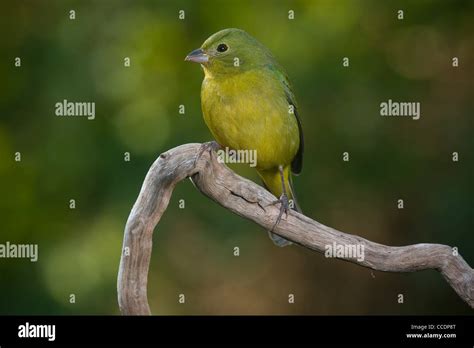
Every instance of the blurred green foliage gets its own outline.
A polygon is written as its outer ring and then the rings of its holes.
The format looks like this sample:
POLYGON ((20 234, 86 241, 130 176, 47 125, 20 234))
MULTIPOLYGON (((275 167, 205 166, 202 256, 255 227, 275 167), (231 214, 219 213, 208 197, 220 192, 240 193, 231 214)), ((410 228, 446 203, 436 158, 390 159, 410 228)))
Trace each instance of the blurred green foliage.
MULTIPOLYGON (((429 242, 456 245, 465 259, 474 265, 473 220, 473 150, 474 1, 400 1, 352 0, 262 1, 241 0, 177 1, 55 1, 4 1, 1 12, 0 99, 0 162, 1 212, 0 243, 39 243, 39 261, 0 259, 0 314, 117 314, 116 281, 124 225, 149 166, 161 152, 183 143, 208 141, 212 137, 202 121, 200 106, 200 85, 203 75, 197 65, 184 62, 184 56, 216 31, 230 26, 244 29, 267 46, 287 70, 297 96, 306 139, 304 173, 294 181, 304 213, 328 225, 384 244, 395 245, 429 242), (387 99, 421 102, 421 120, 379 117, 379 104, 387 99), (54 104, 63 100, 96 102, 96 120, 54 116, 54 104), (398 198, 405 199, 405 210, 396 209, 398 198), (342 67, 342 57, 350 57, 350 68, 342 67), (350 162, 342 162, 342 152, 350 152, 350 162), (451 162, 453 151, 459 152, 460 162, 451 162), (452 68, 452 57, 459 57, 459 67, 452 68), (76 199, 76 210, 69 209, 69 199, 76 199), (21 68, 13 66, 15 57, 21 57, 21 68), (404 20, 397 20, 397 10, 404 10, 404 20), (76 10, 76 20, 69 20, 69 10, 76 10), (124 57, 131 57, 131 67, 124 67, 124 57), (177 113, 180 104, 185 105, 185 116, 177 113), (185 20, 178 19, 178 10, 185 10, 185 20), (13 161, 17 150, 22 156, 22 162, 13 161), (124 161, 124 152, 131 152, 131 162, 124 161), (295 20, 288 20, 288 10, 294 10, 295 20), (69 303, 70 293, 76 295, 76 304, 69 303)), ((384 274, 326 258, 297 246, 281 249, 274 246, 261 228, 236 216, 199 194, 187 180, 178 186, 156 232, 149 281, 149 298, 154 314, 458 314, 471 312, 435 270, 412 274, 384 274), (186 294, 186 304, 178 304, 178 293, 186 294), (288 304, 288 293, 295 293, 295 304, 288 304), (240 257, 233 256, 233 246, 240 246, 240 257), (404 294, 405 304, 396 303, 399 293, 404 294), (185 199, 185 209, 178 209, 179 199, 185 199)), ((258 180, 252 168, 234 167, 240 174, 258 180)))

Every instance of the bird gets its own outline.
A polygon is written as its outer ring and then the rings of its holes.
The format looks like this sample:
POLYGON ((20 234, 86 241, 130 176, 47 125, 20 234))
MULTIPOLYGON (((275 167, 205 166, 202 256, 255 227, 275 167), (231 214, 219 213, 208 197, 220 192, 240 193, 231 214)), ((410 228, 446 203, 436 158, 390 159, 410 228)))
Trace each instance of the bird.
POLYGON ((280 212, 276 221, 268 234, 275 244, 282 247, 293 243, 273 233, 274 228, 281 220, 283 212, 287 218, 290 208, 301 212, 292 183, 292 174, 298 175, 302 172, 304 145, 303 131, 294 94, 286 72, 267 48, 243 29, 229 28, 218 31, 205 40, 201 47, 192 51, 186 56, 185 61, 197 63, 203 68, 204 76, 201 88, 201 105, 204 121, 215 139, 218 146, 236 150, 244 150, 255 151, 257 155, 256 169, 266 189, 279 198, 271 204, 280 204, 280 212))

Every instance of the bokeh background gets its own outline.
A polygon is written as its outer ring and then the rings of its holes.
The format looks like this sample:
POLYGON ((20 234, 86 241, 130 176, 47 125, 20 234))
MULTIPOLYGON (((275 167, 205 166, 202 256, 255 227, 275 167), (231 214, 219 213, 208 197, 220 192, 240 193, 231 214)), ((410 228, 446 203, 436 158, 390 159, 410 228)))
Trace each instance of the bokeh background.
MULTIPOLYGON (((3 1, 0 7, 0 188, 0 243, 39 243, 39 261, 0 259, 0 314, 118 314, 116 282, 124 225, 150 165, 161 152, 184 143, 208 141, 212 138, 201 117, 199 92, 203 74, 198 65, 184 62, 184 56, 216 31, 229 27, 243 28, 266 45, 288 71, 298 101, 307 143, 303 174, 294 181, 305 214, 325 224, 384 244, 397 245, 427 242, 455 245, 466 260, 474 266, 473 219, 473 151, 474 1, 313 1, 55 1, 3 1), (387 100, 421 102, 421 119, 380 117, 379 104, 387 100), (96 102, 96 119, 54 116, 54 104, 63 100, 96 102), (350 57, 350 67, 342 67, 342 57, 350 57), (350 152, 350 162, 342 162, 342 152, 350 152), (397 209, 397 199, 405 199, 405 209, 397 209), (14 67, 15 57, 21 57, 22 68, 14 67), (69 10, 76 10, 76 20, 69 20, 69 10), (131 67, 124 67, 124 57, 131 57, 131 67), (452 67, 452 57, 459 57, 459 67, 452 67), (76 199, 76 209, 69 209, 69 199, 76 199), (22 162, 13 161, 17 151, 22 153, 22 162), (396 18, 399 9, 404 10, 404 21, 396 18), (459 152, 459 162, 451 161, 454 152, 459 152), (179 10, 185 10, 185 20, 178 19, 179 10), (178 114, 179 105, 185 105, 185 115, 178 114), (287 19, 290 9, 296 14, 294 20, 287 19), (124 161, 124 152, 130 152, 131 161, 124 161), (69 303, 70 294, 76 294, 76 303, 69 303)), ((234 215, 198 193, 188 180, 177 186, 166 213, 155 231, 148 293, 154 314, 473 314, 435 270, 409 274, 388 274, 369 270, 294 246, 282 249, 273 245, 262 228, 234 215), (186 295, 186 304, 177 303, 180 292, 186 295), (288 293, 295 294, 295 304, 288 304, 288 293), (233 256, 233 247, 240 247, 240 257, 233 256), (398 294, 404 294, 404 304, 397 303, 398 294), (179 209, 179 199, 185 200, 185 209, 179 209)), ((258 182, 254 169, 236 165, 236 172, 258 182)))

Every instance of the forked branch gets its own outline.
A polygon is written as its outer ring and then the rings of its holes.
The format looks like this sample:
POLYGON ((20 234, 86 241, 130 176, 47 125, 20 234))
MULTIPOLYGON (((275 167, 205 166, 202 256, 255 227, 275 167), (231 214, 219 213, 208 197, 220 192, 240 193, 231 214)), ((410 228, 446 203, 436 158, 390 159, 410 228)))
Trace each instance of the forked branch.
MULTIPOLYGON (((146 176, 139 195, 129 216, 125 229, 123 246, 118 278, 118 300, 121 312, 126 315, 145 315, 150 314, 147 296, 147 283, 149 266, 152 249, 152 237, 153 231, 167 207, 175 185, 179 182, 189 177, 202 193, 236 214, 255 222, 267 230, 271 230, 279 212, 279 207, 270 205, 276 198, 259 185, 237 175, 226 166, 218 162, 216 156, 207 151, 201 152, 202 144, 185 144, 172 149, 164 153, 154 162, 146 176)), ((292 210, 287 218, 282 220, 274 229, 275 233, 295 243, 323 254, 327 245, 364 245, 364 257, 361 262, 354 258, 340 258, 374 270, 390 272, 409 272, 433 269, 439 271, 454 290, 470 307, 474 309, 474 270, 447 245, 425 243, 399 247, 387 246, 370 241, 356 235, 344 233, 322 224, 292 210)))

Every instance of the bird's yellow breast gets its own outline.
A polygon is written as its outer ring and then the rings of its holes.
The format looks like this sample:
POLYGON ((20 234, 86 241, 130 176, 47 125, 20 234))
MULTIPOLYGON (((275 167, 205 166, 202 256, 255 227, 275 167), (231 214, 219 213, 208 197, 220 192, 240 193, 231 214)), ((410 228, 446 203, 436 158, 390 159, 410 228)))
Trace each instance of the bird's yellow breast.
POLYGON ((281 165, 285 166, 290 164, 298 150, 299 144, 299 133, 296 118, 290 111, 283 86, 273 75, 262 69, 248 71, 233 75, 214 77, 207 73, 202 85, 201 98, 203 114, 205 122, 219 144, 237 150, 244 149, 257 151, 257 169, 269 169, 281 165))

